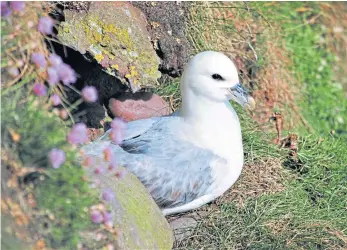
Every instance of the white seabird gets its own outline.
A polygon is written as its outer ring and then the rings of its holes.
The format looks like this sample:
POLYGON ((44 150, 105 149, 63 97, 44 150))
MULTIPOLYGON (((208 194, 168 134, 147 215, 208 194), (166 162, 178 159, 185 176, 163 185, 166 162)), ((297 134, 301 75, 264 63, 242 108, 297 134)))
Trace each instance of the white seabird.
POLYGON ((83 147, 84 154, 101 156, 105 146, 109 146, 115 154, 119 164, 126 168, 135 175, 145 186, 165 215, 189 211, 212 201, 220 196, 232 186, 240 176, 244 161, 240 123, 238 117, 229 100, 234 100, 243 106, 254 105, 254 100, 248 96, 240 83, 237 70, 233 62, 221 52, 205 51, 196 55, 188 62, 181 79, 182 106, 175 116, 158 117, 128 122, 123 143, 119 145, 112 144, 107 135, 109 131, 98 140, 83 147))

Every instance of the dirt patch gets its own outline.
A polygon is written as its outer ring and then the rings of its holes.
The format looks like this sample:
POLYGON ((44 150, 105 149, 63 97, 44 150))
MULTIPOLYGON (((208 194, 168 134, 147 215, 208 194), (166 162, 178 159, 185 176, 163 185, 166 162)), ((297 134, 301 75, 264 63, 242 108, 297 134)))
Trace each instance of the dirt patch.
POLYGON ((186 2, 132 2, 132 4, 142 10, 142 12, 146 15, 148 22, 148 29, 150 33, 152 42, 157 53, 161 60, 160 71, 171 76, 177 76, 181 75, 184 65, 193 51, 193 48, 189 42, 186 30, 187 14, 190 3, 186 2))

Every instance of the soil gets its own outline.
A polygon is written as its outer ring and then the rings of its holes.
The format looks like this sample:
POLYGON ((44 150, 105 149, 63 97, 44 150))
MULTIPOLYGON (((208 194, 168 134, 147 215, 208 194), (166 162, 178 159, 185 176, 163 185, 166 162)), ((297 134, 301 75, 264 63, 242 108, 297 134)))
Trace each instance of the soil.
POLYGON ((190 3, 188 2, 179 2, 174 1, 172 2, 131 2, 134 6, 139 8, 146 15, 148 22, 148 27, 154 47, 158 55, 162 61, 159 69, 163 74, 167 74, 174 77, 180 76, 182 72, 185 63, 186 63, 193 51, 193 48, 187 38, 186 25, 188 17, 188 10, 190 3))

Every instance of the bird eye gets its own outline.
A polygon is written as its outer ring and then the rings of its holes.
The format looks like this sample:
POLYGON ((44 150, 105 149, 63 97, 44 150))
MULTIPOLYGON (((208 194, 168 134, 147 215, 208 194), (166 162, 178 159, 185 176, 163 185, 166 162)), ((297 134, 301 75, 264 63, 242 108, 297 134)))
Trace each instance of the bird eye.
POLYGON ((213 74, 212 77, 213 79, 218 80, 224 80, 222 76, 218 74, 213 74))

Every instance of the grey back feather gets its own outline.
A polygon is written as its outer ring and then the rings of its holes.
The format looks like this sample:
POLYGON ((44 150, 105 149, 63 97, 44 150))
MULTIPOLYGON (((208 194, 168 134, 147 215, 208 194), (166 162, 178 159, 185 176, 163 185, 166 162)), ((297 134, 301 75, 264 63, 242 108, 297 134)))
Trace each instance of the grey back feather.
POLYGON ((146 121, 141 129, 141 134, 134 131, 129 131, 133 129, 139 131, 138 123, 127 127, 127 134, 135 135, 131 138, 127 138, 120 146, 111 144, 112 149, 116 155, 119 163, 137 176, 139 180, 143 183, 160 208, 170 208, 187 203, 207 193, 212 183, 211 165, 222 159, 209 150, 198 147, 186 140, 180 139, 179 135, 182 122, 181 117, 170 117, 163 117, 146 121))

